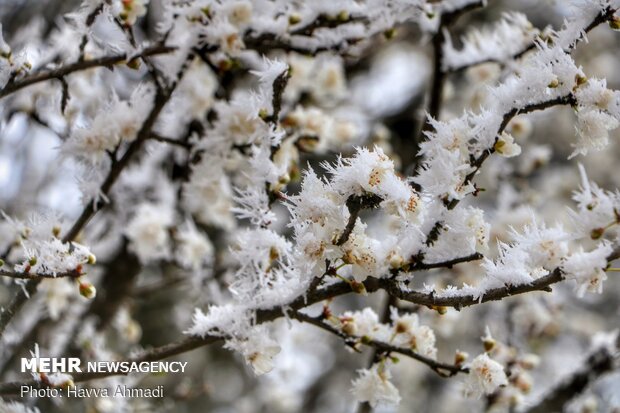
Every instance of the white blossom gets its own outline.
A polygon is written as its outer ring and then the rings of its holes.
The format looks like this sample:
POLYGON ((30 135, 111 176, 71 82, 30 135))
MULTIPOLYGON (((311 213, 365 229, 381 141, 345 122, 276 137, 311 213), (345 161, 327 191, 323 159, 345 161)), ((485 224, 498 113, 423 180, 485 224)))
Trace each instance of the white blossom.
POLYGON ((607 258, 611 253, 613 249, 609 242, 602 242, 593 250, 589 252, 585 252, 581 249, 567 257, 562 267, 566 277, 575 281, 577 285, 577 294, 581 297, 585 292, 602 293, 603 283, 607 278, 605 271, 607 264, 607 258))
POLYGON ((401 399, 398 389, 390 382, 391 375, 388 369, 383 365, 375 364, 369 369, 358 370, 359 377, 352 382, 353 386, 352 391, 356 400, 360 402, 367 402, 373 407, 383 404, 388 405, 397 405, 401 399))
POLYGON ((473 359, 469 366, 470 372, 467 383, 469 392, 478 397, 494 393, 499 387, 506 386, 508 382, 503 366, 496 361, 491 359, 486 352, 473 359))

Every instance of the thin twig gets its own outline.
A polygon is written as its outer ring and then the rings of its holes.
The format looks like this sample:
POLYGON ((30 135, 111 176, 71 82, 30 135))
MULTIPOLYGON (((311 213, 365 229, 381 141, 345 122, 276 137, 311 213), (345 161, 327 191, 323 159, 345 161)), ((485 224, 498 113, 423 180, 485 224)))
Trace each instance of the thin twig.
POLYGON ((157 46, 144 49, 141 53, 135 56, 131 56, 125 53, 90 60, 80 61, 60 67, 56 69, 44 70, 32 73, 23 78, 8 83, 5 87, 0 90, 0 99, 28 86, 41 82, 53 79, 60 79, 72 73, 86 70, 97 67, 108 67, 123 62, 129 57, 134 58, 170 53, 176 49, 174 47, 164 46, 157 46))
POLYGON ((352 342, 362 344, 374 348, 382 353, 397 353, 405 355, 426 365, 442 377, 449 377, 461 373, 467 373, 470 371, 466 368, 461 366, 439 362, 433 359, 417 353, 410 349, 398 347, 379 341, 373 339, 369 337, 353 337, 348 335, 328 324, 324 322, 323 318, 312 317, 306 314, 297 311, 290 315, 297 320, 311 324, 331 333, 341 338, 348 343, 352 342))

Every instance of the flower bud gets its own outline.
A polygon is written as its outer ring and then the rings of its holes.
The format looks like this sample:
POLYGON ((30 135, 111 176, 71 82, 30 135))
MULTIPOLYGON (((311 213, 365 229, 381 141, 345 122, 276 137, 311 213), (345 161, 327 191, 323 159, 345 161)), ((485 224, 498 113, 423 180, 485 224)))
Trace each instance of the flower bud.
POLYGON ((79 285, 79 294, 88 299, 92 299, 95 298, 96 294, 96 289, 92 283, 88 282, 80 282, 79 285))
POLYGON ((605 228, 596 228, 592 230, 590 235, 591 237, 591 239, 596 240, 600 238, 601 238, 605 231, 605 228))
POLYGON ((457 350, 455 354, 454 363, 456 365, 460 365, 464 364, 467 360, 469 356, 469 354, 465 352, 458 350, 457 350))
POLYGON ((485 352, 489 352, 495 348, 496 344, 496 340, 491 337, 484 337, 482 341, 483 341, 483 345, 485 352))
POLYGON ((141 67, 141 63, 140 59, 136 58, 134 58, 126 63, 126 66, 131 69, 133 70, 137 70, 141 67))
POLYGON ((301 21, 301 17, 299 14, 295 13, 294 13, 290 15, 288 20, 290 25, 294 25, 300 22, 301 21))
POLYGON ((388 40, 390 40, 394 38, 396 34, 396 30, 395 28, 391 28, 386 30, 383 32, 384 37, 388 40))
POLYGON ((364 284, 354 280, 350 282, 351 289, 356 293, 359 294, 366 296, 368 293, 364 284))
POLYGON ((89 254, 87 261, 88 264, 93 265, 96 263, 96 256, 93 254, 89 254))
POLYGON ((337 20, 341 22, 345 22, 349 20, 350 20, 350 15, 348 11, 344 10, 341 10, 336 17, 337 20))

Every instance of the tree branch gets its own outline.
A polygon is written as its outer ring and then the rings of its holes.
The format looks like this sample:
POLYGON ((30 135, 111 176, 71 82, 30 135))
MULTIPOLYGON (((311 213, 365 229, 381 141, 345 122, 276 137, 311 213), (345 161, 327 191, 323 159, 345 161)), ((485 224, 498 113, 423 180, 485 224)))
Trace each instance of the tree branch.
POLYGON ((350 213, 350 216, 346 226, 343 232, 336 241, 334 245, 341 246, 347 242, 355 226, 358 217, 361 210, 366 209, 375 208, 382 200, 379 196, 371 194, 359 196, 351 196, 346 200, 346 205, 350 213))
POLYGON ((0 276, 3 276, 16 279, 20 279, 35 280, 41 279, 72 278, 79 278, 85 274, 76 270, 57 273, 55 274, 40 273, 20 272, 16 272, 4 270, 0 270, 0 276))
MULTIPOLYGON (((129 146, 120 160, 114 161, 109 172, 100 188, 100 194, 104 196, 108 195, 112 187, 132 158, 139 150, 144 142, 151 136, 151 132, 159 115, 170 98, 187 67, 186 63, 181 69, 174 84, 166 90, 158 89, 154 99, 153 107, 138 132, 136 138, 129 146)), ((19 310, 31 295, 35 294, 41 279, 33 279, 27 282, 23 290, 19 291, 9 305, 8 309, 0 315, 0 337, 1 339, 7 326, 11 319, 19 310)), ((79 233, 95 214, 98 209, 105 204, 100 200, 93 199, 88 203, 72 226, 62 239, 63 243, 72 242, 79 233)), ((80 66, 94 61, 76 63, 71 67, 80 66)), ((48 72, 47 76, 39 76, 40 81, 50 78, 48 72)), ((65 71, 70 69, 65 66, 65 71)), ((29 84, 36 83, 32 80, 29 84)), ((166 47, 168 51, 173 50, 166 47)))
POLYGON ((580 369, 560 382, 556 387, 552 388, 540 402, 526 411, 528 413, 541 413, 563 411, 564 406, 572 399, 581 393, 593 382, 599 377, 606 373, 610 372, 617 368, 616 361, 620 347, 619 337, 616 337, 615 352, 606 346, 604 346, 591 352, 580 369))
POLYGON ((431 126, 429 118, 440 119, 442 98, 446 77, 446 73, 442 70, 443 62, 443 46, 445 42, 445 36, 449 35, 447 28, 455 22, 459 17, 468 12, 484 5, 483 0, 478 2, 469 4, 459 9, 441 15, 437 31, 432 39, 433 55, 433 65, 432 80, 427 109, 426 110, 427 114, 417 140, 422 141, 425 132, 429 131, 431 126))
MULTIPOLYGON (((513 108, 508 113, 504 114, 502 122, 497 132, 495 141, 493 146, 483 151, 481 155, 474 159, 470 165, 475 169, 467 175, 464 180, 462 185, 465 186, 471 182, 480 169, 482 165, 489 156, 495 152, 495 144, 499 136, 505 129, 509 123, 516 115, 521 114, 529 113, 561 105, 566 105, 575 106, 577 103, 576 99, 573 93, 569 93, 569 94, 546 101, 530 104, 522 108, 513 108)), ((447 203, 447 208, 450 210, 455 208, 461 200, 453 199, 447 203)))
POLYGON ((19 90, 37 83, 53 79, 60 79, 72 73, 89 69, 96 67, 108 67, 122 62, 131 57, 132 59, 167 53, 174 51, 175 47, 161 46, 156 46, 145 49, 134 57, 127 54, 121 54, 84 61, 80 61, 54 69, 37 72, 31 74, 21 79, 10 82, 0 91, 0 99, 19 90))
POLYGON ((374 348, 381 353, 398 353, 407 356, 420 362, 426 365, 442 377, 450 377, 460 373, 468 373, 469 369, 457 365, 442 363, 428 357, 424 356, 409 349, 397 347, 368 337, 353 337, 346 334, 330 325, 325 323, 323 318, 316 318, 300 312, 293 312, 292 317, 300 321, 308 323, 327 331, 343 339, 349 345, 353 346, 359 343, 374 348))

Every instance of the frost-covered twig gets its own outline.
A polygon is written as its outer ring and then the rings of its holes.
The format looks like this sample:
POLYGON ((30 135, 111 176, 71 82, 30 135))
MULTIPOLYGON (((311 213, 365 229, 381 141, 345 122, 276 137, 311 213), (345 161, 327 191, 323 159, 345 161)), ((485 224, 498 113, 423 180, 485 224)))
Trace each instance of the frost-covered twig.
POLYGON ((331 333, 343 339, 349 345, 355 346, 357 344, 362 344, 375 349, 379 352, 387 354, 396 353, 404 355, 420 362, 426 365, 433 371, 442 377, 450 377, 460 373, 468 373, 469 369, 465 367, 453 364, 443 363, 422 355, 410 349, 397 347, 368 337, 358 338, 349 336, 335 328, 324 322, 324 319, 317 317, 313 317, 300 312, 295 312, 292 316, 296 319, 313 325, 331 333))
MULTIPOLYGON (((426 112, 433 118, 438 119, 440 116, 442 98, 446 76, 443 70, 443 50, 447 28, 456 21, 459 17, 468 12, 484 5, 484 0, 467 4, 461 8, 444 13, 440 17, 439 26, 432 39, 433 53, 433 64, 432 81, 429 93, 428 103, 426 112)), ((418 141, 423 137, 423 133, 429 130, 431 125, 426 117, 418 141)))
MULTIPOLYGON (((577 103, 576 99, 573 93, 570 94, 534 104, 527 105, 521 108, 513 108, 503 116, 503 119, 496 135, 496 138, 492 147, 488 148, 479 156, 472 161, 471 165, 474 169, 470 173, 466 175, 462 185, 464 186, 468 185, 479 171, 482 165, 489 156, 496 152, 495 144, 502 133, 513 118, 518 115, 546 109, 556 106, 567 105, 575 106, 577 103)), ((461 201, 457 199, 451 199, 447 204, 448 209, 453 209, 461 201)))
MULTIPOLYGON (((385 289, 389 293, 402 300, 410 302, 415 304, 427 306, 432 308, 439 307, 452 307, 458 310, 466 307, 491 301, 498 301, 511 296, 537 291, 551 292, 551 285, 561 282, 565 279, 561 268, 557 268, 549 274, 536 279, 530 283, 515 285, 507 285, 481 292, 480 296, 468 295, 438 296, 433 292, 429 293, 425 293, 413 291, 405 291, 395 282, 382 279, 378 280, 381 288, 385 289)), ((607 258, 607 262, 611 262, 620 258, 620 248, 616 248, 607 258)))
MULTIPOLYGON (((101 186, 99 191, 104 197, 108 195, 113 186, 125 168, 129 164, 133 157, 140 149, 142 145, 150 136, 156 121, 167 102, 168 102, 187 68, 185 63, 180 70, 174 83, 168 88, 164 90, 158 89, 154 99, 153 106, 137 134, 135 139, 129 146, 121 158, 113 163, 111 168, 101 186)), ((40 279, 28 281, 24 289, 20 290, 13 299, 9 305, 9 309, 2 313, 2 317, 0 320, 0 338, 10 320, 19 310, 32 294, 36 293, 40 279)), ((102 205, 102 199, 98 198, 88 202, 77 219, 67 233, 65 233, 62 239, 63 244, 73 241, 102 205)), ((171 49, 166 48, 168 52, 171 49)))
POLYGON ((146 48, 140 53, 134 56, 129 55, 125 53, 88 60, 79 61, 75 63, 65 65, 55 69, 44 70, 30 74, 23 78, 8 83, 5 87, 0 90, 0 98, 2 98, 24 88, 37 83, 53 79, 61 79, 72 73, 98 67, 109 67, 115 64, 125 62, 128 58, 137 59, 144 57, 165 54, 173 52, 176 48, 162 45, 146 48))
POLYGON ((83 274, 77 271, 71 271, 53 274, 34 273, 24 272, 16 272, 12 271, 0 270, 0 276, 16 279, 23 279, 34 280, 48 278, 52 279, 59 278, 80 278, 83 274))

